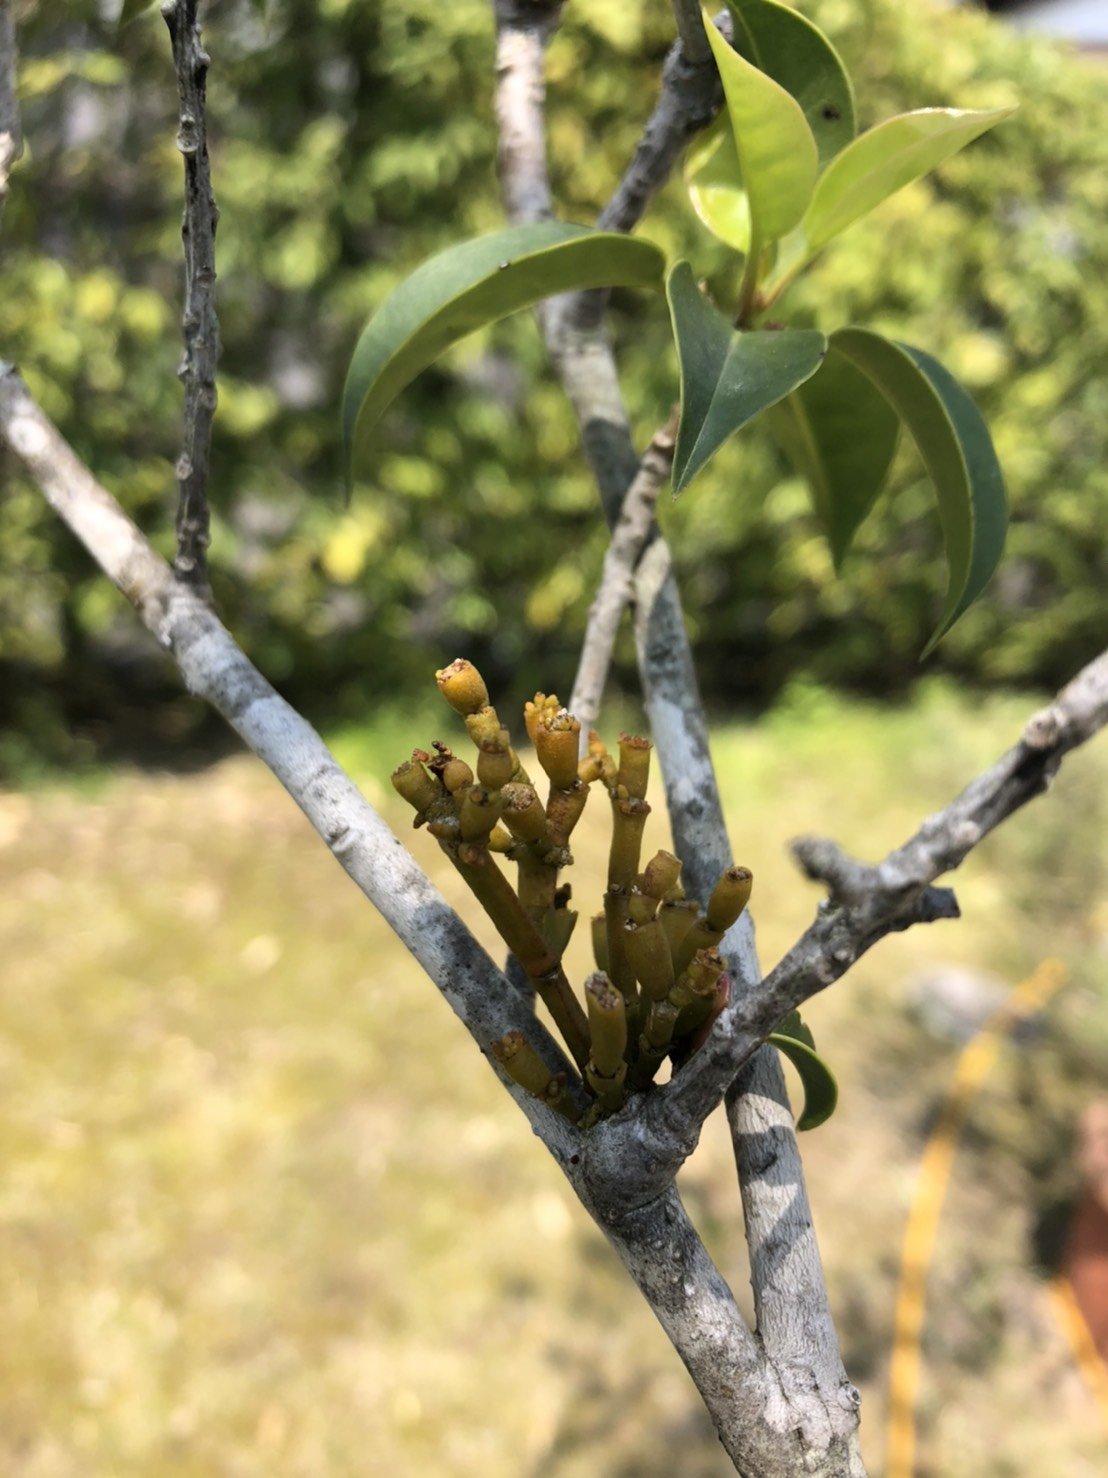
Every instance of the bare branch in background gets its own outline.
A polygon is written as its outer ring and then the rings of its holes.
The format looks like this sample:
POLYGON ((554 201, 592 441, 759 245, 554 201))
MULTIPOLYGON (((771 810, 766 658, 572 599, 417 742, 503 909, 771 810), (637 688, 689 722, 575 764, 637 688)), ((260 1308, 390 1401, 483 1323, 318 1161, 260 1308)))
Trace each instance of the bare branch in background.
POLYGON ((13 0, 0 0, 0 215, 6 201, 10 171, 22 152, 22 134, 16 87, 17 54, 13 5, 13 0))
POLYGON ((183 317, 184 355, 178 372, 185 389, 182 450, 176 466, 178 493, 176 574, 196 589, 207 591, 206 552, 210 539, 207 491, 212 423, 216 405, 216 367, 221 346, 215 304, 215 241, 218 213, 211 186, 206 129, 206 80, 210 59, 202 46, 196 0, 173 0, 161 8, 170 34, 179 95, 179 127, 176 142, 184 160, 185 200, 182 224, 185 270, 185 297, 183 317))
POLYGON ((497 54, 497 113, 501 179, 512 181, 504 202, 510 219, 543 220, 553 213, 547 172, 545 130, 542 125, 545 93, 542 63, 549 40, 560 24, 563 0, 497 0, 496 13, 500 27, 497 54))

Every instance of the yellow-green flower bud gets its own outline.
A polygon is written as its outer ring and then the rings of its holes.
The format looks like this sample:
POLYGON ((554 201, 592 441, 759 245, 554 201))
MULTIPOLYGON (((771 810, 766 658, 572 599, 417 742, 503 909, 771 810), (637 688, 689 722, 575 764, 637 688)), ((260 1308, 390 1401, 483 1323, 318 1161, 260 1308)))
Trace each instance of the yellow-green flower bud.
POLYGON ((492 792, 480 785, 474 785, 461 797, 460 823, 461 836, 464 841, 477 841, 488 837, 501 813, 502 803, 499 792, 492 792))
POLYGON ((514 837, 523 842, 538 842, 547 836, 546 814, 533 787, 525 784, 512 783, 502 787, 501 796, 503 806, 502 819, 514 837))
POLYGON ((644 870, 641 886, 644 893, 655 899, 663 899, 677 885, 682 867, 680 860, 673 853, 660 849, 647 864, 644 870))
POLYGON ((474 784, 474 775, 470 766, 464 761, 456 757, 451 757, 442 768, 441 777, 446 788, 451 794, 467 789, 474 784))
POLYGON ((477 775, 480 783, 492 789, 499 789, 509 781, 516 768, 517 760, 512 750, 507 729, 501 728, 495 740, 482 743, 479 750, 477 766, 477 775))
POLYGON ((391 782, 396 790, 418 813, 423 814, 441 795, 440 787, 420 762, 414 758, 405 762, 392 772, 391 782))
POLYGON ((649 777, 651 742, 644 738, 621 733, 619 741, 619 765, 616 784, 626 787, 627 795, 641 800, 646 796, 649 777))
POLYGON ((468 660, 459 658, 445 668, 436 672, 436 680, 443 696, 453 709, 463 716, 475 713, 489 703, 489 694, 481 674, 468 660))
POLYGON ((527 702, 524 707, 524 721, 529 740, 532 746, 536 746, 536 730, 539 723, 558 712, 561 705, 556 695, 547 695, 537 691, 533 699, 527 702))
POLYGON ((570 790, 576 786, 578 779, 578 739, 581 724, 565 710, 561 709, 555 713, 542 719, 535 727, 534 741, 539 762, 555 789, 570 790))
POLYGON ((465 716, 466 728, 475 746, 480 750, 486 744, 497 744, 501 730, 500 720, 494 708, 487 705, 465 716))
POLYGON ((751 895, 753 876, 749 869, 739 866, 732 866, 722 876, 713 891, 706 912, 708 926, 722 934, 733 925, 745 908, 751 895))

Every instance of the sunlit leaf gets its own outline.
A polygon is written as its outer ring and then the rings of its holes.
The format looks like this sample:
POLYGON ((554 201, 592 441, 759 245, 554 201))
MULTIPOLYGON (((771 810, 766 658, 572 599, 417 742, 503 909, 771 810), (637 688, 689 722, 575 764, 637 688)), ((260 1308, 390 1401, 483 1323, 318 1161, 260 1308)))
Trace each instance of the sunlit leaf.
POLYGON ((574 225, 546 222, 509 229, 452 246, 422 264, 392 292, 370 319, 356 344, 342 398, 343 436, 348 479, 356 449, 363 447, 385 408, 420 372, 454 344, 476 330, 554 294, 604 286, 661 288, 664 258, 658 248, 645 241, 574 225))
POLYGON ((674 493, 682 490, 730 435, 788 394, 818 369, 828 344, 823 334, 813 330, 739 331, 710 305, 698 289, 691 267, 684 261, 673 268, 667 281, 667 293, 679 358, 681 389, 681 413, 674 460, 674 493))
POLYGON ((751 226, 749 201, 742 180, 742 171, 727 113, 721 113, 690 149, 685 166, 685 181, 693 208, 706 227, 718 238, 745 255, 750 249, 751 226))
POLYGON ((743 184, 749 198, 753 249, 760 250, 788 232, 799 222, 810 200, 818 168, 817 145, 799 104, 776 82, 738 54, 719 33, 704 10, 704 23, 723 83, 727 113, 735 142, 743 184))
POLYGON ((916 444, 936 492, 949 572, 948 592, 939 622, 922 655, 927 656, 955 621, 980 594, 1000 560, 1006 531, 1007 511, 1003 478, 986 424, 970 396, 938 361, 919 349, 890 341, 866 329, 846 328, 831 335, 830 347, 864 373, 900 416, 916 444))
POLYGON ((770 424, 774 434, 810 487, 816 512, 828 539, 836 569, 840 567, 856 531, 872 507, 884 483, 896 449, 900 423, 897 412, 865 374, 836 350, 833 337, 827 357, 815 375, 770 411, 770 424))
POLYGON ((834 237, 910 183, 918 179, 1011 114, 1014 107, 987 110, 925 109, 887 119, 849 144, 822 172, 800 225, 782 248, 773 286, 790 279, 834 237))
MULTIPOLYGON (((735 50, 787 91, 798 102, 815 139, 820 163, 827 162, 855 136, 854 100, 850 81, 834 48, 810 21, 775 0, 729 0, 735 31, 735 50)), ((744 254, 749 251, 751 232, 750 207, 729 115, 725 109, 707 130, 694 141, 685 163, 685 178, 692 206, 704 224, 720 239, 744 254)))
POLYGON ((793 1011, 767 1039, 788 1057, 800 1076, 805 1096, 804 1106, 797 1123, 798 1130, 805 1131, 818 1127, 828 1120, 834 1112, 838 1102, 838 1090, 836 1080, 829 1067, 816 1051, 812 1032, 802 1021, 798 1012, 793 1011))
POLYGON ((853 140, 856 130, 854 97, 850 79, 834 46, 810 20, 776 0, 727 0, 735 23, 735 49, 780 85, 798 102, 816 141, 820 166, 824 165, 853 140))

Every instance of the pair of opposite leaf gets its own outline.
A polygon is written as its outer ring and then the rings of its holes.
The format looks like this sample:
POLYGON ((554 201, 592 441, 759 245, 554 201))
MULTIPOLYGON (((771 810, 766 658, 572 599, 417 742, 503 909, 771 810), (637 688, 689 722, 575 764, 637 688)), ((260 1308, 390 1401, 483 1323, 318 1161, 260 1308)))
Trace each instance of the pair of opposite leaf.
POLYGON ((704 13, 705 26, 722 80, 726 106, 690 155, 685 176, 694 208, 709 229, 746 259, 736 315, 724 316, 702 295, 688 262, 677 262, 666 275, 663 253, 648 242, 553 221, 513 228, 451 247, 423 264, 393 292, 367 324, 355 349, 342 400, 347 471, 388 404, 420 371, 465 335, 554 294, 603 287, 665 288, 680 367, 681 416, 674 457, 673 490, 680 493, 731 435, 765 411, 775 436, 808 483, 837 568, 885 482, 902 424, 908 428, 935 488, 949 572, 948 595, 925 656, 983 589, 1000 558, 1007 520, 1003 480, 986 426, 970 397, 931 355, 857 326, 832 331, 755 328, 754 321, 837 234, 1008 115, 1011 108, 977 112, 933 108, 900 115, 857 137, 852 87, 835 49, 814 25, 777 0, 727 0, 736 40, 730 45, 704 13))

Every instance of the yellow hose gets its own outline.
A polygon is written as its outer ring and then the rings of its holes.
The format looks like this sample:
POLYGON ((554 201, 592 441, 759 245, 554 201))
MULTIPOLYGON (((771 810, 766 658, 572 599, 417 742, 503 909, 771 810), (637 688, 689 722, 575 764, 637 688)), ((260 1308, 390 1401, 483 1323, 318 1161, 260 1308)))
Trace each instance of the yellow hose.
POLYGON ((1094 1342, 1069 1280, 1063 1275, 1058 1275, 1052 1282, 1049 1290, 1054 1308, 1069 1342, 1078 1368, 1106 1424, 1108 1424, 1108 1370, 1094 1342))
POLYGON ((886 1478, 913 1478, 916 1452, 916 1413, 921 1371, 921 1342, 928 1271, 934 1254, 940 1217, 959 1136, 972 1099, 992 1069, 1004 1038, 1019 1024, 1041 1011, 1064 982, 1066 969, 1058 960, 1046 960, 1011 993, 963 1050, 940 1117, 925 1146, 904 1238, 895 1317, 890 1383, 886 1478))

